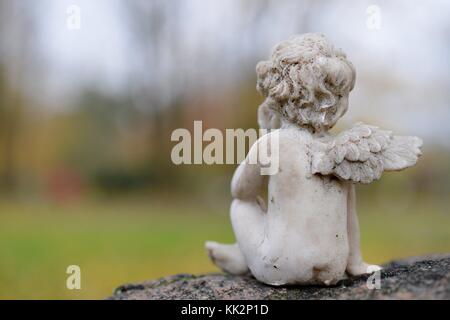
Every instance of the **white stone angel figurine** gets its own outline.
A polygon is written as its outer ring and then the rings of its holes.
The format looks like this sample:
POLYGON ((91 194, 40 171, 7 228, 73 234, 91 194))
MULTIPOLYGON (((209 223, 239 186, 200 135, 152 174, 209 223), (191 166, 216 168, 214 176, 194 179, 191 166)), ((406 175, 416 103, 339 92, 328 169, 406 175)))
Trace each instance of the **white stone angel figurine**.
POLYGON ((356 211, 354 183, 367 184, 379 178, 383 171, 401 170, 414 165, 420 155, 421 139, 410 136, 397 136, 373 126, 360 123, 336 136, 327 131, 347 112, 349 92, 353 89, 355 81, 355 69, 344 53, 335 47, 321 34, 303 34, 282 42, 275 47, 270 59, 257 63, 257 89, 266 99, 259 108, 258 118, 261 128, 280 128, 263 136, 252 146, 246 160, 239 165, 232 180, 231 189, 233 200, 231 207, 231 220, 237 243, 233 244, 206 243, 206 248, 213 262, 224 271, 238 275, 250 272, 259 281, 272 285, 303 284, 334 284, 348 275, 358 275, 375 271, 381 268, 363 262, 360 250, 360 240, 358 220, 356 211), (261 175, 260 164, 247 161, 259 146, 267 144, 273 134, 277 134, 279 153, 279 168, 276 174, 268 176, 261 175), (262 196, 264 187, 267 191, 267 205, 262 196))

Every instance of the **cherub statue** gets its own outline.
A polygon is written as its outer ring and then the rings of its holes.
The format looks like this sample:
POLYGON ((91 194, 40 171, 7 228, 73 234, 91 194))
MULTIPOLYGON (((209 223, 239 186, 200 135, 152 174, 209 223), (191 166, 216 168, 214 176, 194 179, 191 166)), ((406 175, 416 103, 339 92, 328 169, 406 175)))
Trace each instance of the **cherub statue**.
POLYGON ((272 285, 303 284, 334 284, 348 275, 357 275, 378 271, 380 267, 365 263, 361 257, 359 228, 355 202, 355 183, 367 184, 379 178, 383 171, 398 171, 414 165, 421 154, 422 139, 410 136, 397 136, 376 127, 359 123, 336 136, 328 131, 348 110, 348 97, 355 84, 355 69, 344 53, 335 47, 321 34, 303 34, 282 42, 275 47, 270 59, 257 63, 257 90, 266 97, 258 111, 258 119, 260 127, 276 129, 263 136, 251 147, 246 160, 239 165, 232 179, 231 190, 233 201, 231 207, 231 220, 237 243, 233 244, 205 243, 211 260, 226 272, 238 275, 250 272, 259 281, 272 285), (277 174, 265 176, 260 173, 260 163, 249 163, 248 158, 253 156, 259 146, 265 146, 276 133, 279 151, 279 166, 277 174), (267 190, 267 201, 262 200, 263 189, 267 190))

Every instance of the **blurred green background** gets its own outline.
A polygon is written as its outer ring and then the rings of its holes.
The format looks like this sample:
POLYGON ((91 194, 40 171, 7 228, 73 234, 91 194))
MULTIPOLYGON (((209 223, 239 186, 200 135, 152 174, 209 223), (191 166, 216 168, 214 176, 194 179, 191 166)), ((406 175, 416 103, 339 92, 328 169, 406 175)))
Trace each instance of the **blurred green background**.
POLYGON ((349 7, 345 1, 228 1, 224 2, 135 0, 59 1, 0 1, 0 299, 101 299, 111 294, 115 287, 124 283, 143 281, 175 273, 200 273, 216 271, 203 249, 204 240, 234 242, 228 215, 229 185, 235 165, 174 165, 169 156, 174 143, 170 141, 171 132, 177 128, 193 129, 193 120, 203 120, 203 128, 257 128, 256 111, 261 99, 255 89, 255 64, 269 55, 271 46, 292 34, 307 32, 322 32, 347 53, 357 70, 357 83, 350 100, 350 108, 336 132, 356 121, 365 121, 404 134, 418 135, 425 140, 424 154, 416 167, 400 173, 385 174, 381 180, 368 186, 358 186, 358 203, 364 259, 372 263, 382 263, 395 258, 450 251, 450 89, 450 6, 448 2, 435 0, 423 5, 407 1, 362 1, 349 7), (81 290, 68 290, 66 268, 74 264, 81 267, 81 290))

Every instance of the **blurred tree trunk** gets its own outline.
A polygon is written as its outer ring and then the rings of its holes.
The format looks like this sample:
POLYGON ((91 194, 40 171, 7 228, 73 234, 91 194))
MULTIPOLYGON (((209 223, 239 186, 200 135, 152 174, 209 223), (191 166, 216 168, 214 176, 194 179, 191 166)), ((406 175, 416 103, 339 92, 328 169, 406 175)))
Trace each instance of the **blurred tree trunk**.
POLYGON ((0 51, 2 55, 0 57, 0 75, 1 79, 0 84, 1 103, 0 107, 1 117, 0 124, 2 128, 1 132, 4 143, 2 153, 4 167, 1 176, 3 188, 9 193, 13 192, 17 184, 17 174, 16 170, 17 160, 17 146, 21 120, 23 114, 24 102, 24 93, 26 90, 26 81, 25 74, 28 62, 28 57, 33 54, 32 41, 30 30, 32 30, 32 18, 28 9, 28 4, 19 2, 5 1, 0 1, 0 51))
POLYGON ((180 1, 151 1, 135 1, 126 3, 125 8, 129 15, 129 24, 135 38, 134 43, 141 54, 135 61, 139 75, 131 80, 131 85, 138 89, 133 91, 133 100, 139 109, 144 110, 149 128, 149 160, 153 168, 157 168, 159 173, 164 174, 158 169, 167 168, 167 149, 170 136, 166 136, 173 121, 167 118, 179 109, 183 98, 182 89, 180 88, 181 74, 178 69, 170 64, 181 61, 182 50, 178 47, 177 36, 180 26, 178 17, 180 1))

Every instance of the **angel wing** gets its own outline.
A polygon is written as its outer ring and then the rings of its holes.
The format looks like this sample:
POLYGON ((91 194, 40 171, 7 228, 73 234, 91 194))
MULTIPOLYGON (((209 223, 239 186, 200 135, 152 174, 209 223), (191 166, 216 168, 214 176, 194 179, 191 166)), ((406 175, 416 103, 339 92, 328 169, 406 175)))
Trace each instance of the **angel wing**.
POLYGON ((382 130, 377 127, 358 123, 352 128, 341 133, 332 140, 327 142, 314 141, 312 148, 311 169, 313 174, 334 175, 341 179, 350 181, 356 183, 362 183, 366 184, 378 179, 384 171, 398 171, 413 166, 417 161, 421 153, 422 139, 412 136, 395 136, 389 131, 382 130))

